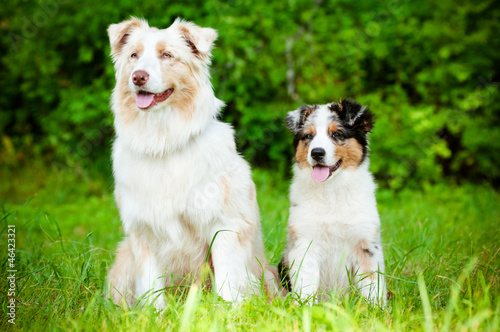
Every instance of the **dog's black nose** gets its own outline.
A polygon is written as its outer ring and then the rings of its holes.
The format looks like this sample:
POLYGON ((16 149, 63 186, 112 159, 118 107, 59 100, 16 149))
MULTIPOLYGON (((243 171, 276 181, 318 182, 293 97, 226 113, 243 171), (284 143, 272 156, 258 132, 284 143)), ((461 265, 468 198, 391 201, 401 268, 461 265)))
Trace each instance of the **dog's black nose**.
POLYGON ((314 160, 318 161, 322 160, 325 155, 325 150, 322 148, 313 148, 311 151, 311 156, 314 160))

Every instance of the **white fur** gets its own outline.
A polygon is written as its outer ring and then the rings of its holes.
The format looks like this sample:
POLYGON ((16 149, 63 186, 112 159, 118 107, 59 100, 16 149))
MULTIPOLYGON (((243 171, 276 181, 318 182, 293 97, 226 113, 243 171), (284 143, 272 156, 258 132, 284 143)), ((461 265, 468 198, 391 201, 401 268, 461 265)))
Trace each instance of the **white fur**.
POLYGON ((305 128, 306 127, 311 124, 315 124, 316 134, 310 143, 309 148, 307 159, 309 164, 314 165, 318 163, 313 159, 311 155, 311 151, 315 148, 323 148, 326 154, 323 159, 323 164, 326 166, 333 166, 338 160, 338 158, 335 158, 335 146, 329 136, 328 131, 328 126, 330 122, 331 115, 328 109, 327 105, 322 105, 310 116, 305 124, 305 128))
MULTIPOLYGON (((198 84, 194 105, 195 115, 187 120, 182 110, 170 106, 167 100, 146 111, 141 111, 133 121, 128 123, 121 116, 120 97, 116 88, 112 97, 112 108, 115 115, 116 139, 113 146, 113 168, 115 180, 115 193, 126 237, 118 253, 117 259, 109 274, 110 292, 116 304, 126 299, 130 306, 139 297, 144 296, 159 309, 164 307, 163 288, 173 285, 182 285, 198 277, 206 258, 211 241, 215 237, 211 253, 216 291, 227 301, 239 302, 245 295, 258 292, 262 274, 273 291, 277 288, 274 274, 264 270, 269 269, 263 251, 258 208, 249 165, 238 155, 233 138, 234 130, 228 125, 220 122, 215 118, 224 104, 215 97, 208 75, 209 56, 203 61, 191 53, 179 31, 179 24, 183 24, 201 42, 200 51, 209 52, 216 35, 215 30, 199 27, 178 19, 169 29, 161 30, 144 25, 129 31, 129 43, 142 42, 145 51, 132 70, 144 69, 152 76, 150 89, 154 92, 163 91, 160 63, 154 52, 157 41, 166 42, 171 52, 197 67, 197 73, 185 73, 194 76, 198 84)), ((129 59, 129 53, 124 53, 115 57, 117 80, 121 79, 122 69, 129 59)), ((113 24, 110 30, 110 39, 121 38, 113 24)), ((132 83, 130 91, 136 91, 132 83)))
MULTIPOLYGON (((375 199, 375 184, 369 169, 369 163, 367 157, 360 166, 354 169, 341 168, 334 172, 331 177, 323 182, 315 182, 311 177, 312 167, 301 168, 298 164, 293 165, 294 175, 290 190, 290 212, 288 224, 288 241, 284 256, 284 264, 290 268, 289 274, 293 290, 302 300, 312 302, 314 298, 320 300, 328 298, 329 294, 341 294, 349 288, 350 272, 355 275, 353 282, 364 296, 371 301, 383 305, 386 298, 384 271, 384 261, 380 237, 380 222, 375 199), (367 254, 365 268, 359 261, 359 244, 365 240, 372 255, 367 254)), ((330 140, 325 139, 329 122, 326 107, 321 107, 309 116, 307 123, 314 125, 317 133, 309 148, 309 157, 311 148, 322 146, 327 152, 328 165, 334 164, 339 158, 335 156, 335 148, 330 140)), ((314 161, 308 158, 308 162, 314 166, 314 161)))

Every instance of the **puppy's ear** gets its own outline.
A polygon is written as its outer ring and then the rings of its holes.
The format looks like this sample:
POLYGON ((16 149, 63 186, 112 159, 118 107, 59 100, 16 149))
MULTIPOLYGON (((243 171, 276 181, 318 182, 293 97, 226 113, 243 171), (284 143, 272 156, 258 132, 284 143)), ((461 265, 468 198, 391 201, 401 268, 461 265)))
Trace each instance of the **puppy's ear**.
POLYGON ((296 109, 296 110, 288 112, 286 119, 286 125, 291 132, 295 134, 295 133, 299 131, 300 115, 300 109, 296 109))
POLYGON ((117 24, 111 24, 107 30, 110 42, 111 50, 111 54, 114 59, 119 55, 124 46, 127 42, 129 36, 133 29, 144 27, 148 27, 147 21, 133 17, 130 19, 117 24))
POLYGON ((286 120, 286 125, 292 133, 296 134, 299 133, 307 118, 312 112, 313 111, 315 107, 309 105, 305 105, 293 111, 288 112, 288 114, 286 120))
POLYGON ((200 27, 190 22, 177 18, 173 24, 173 26, 177 28, 191 49, 193 54, 199 58, 205 60, 209 60, 213 46, 214 42, 218 37, 217 31, 211 28, 206 28, 200 27))
POLYGON ((338 109, 337 113, 354 129, 360 130, 366 133, 370 132, 373 128, 374 122, 374 117, 373 113, 369 110, 367 106, 363 106, 352 99, 348 99, 341 102, 336 109, 338 109))

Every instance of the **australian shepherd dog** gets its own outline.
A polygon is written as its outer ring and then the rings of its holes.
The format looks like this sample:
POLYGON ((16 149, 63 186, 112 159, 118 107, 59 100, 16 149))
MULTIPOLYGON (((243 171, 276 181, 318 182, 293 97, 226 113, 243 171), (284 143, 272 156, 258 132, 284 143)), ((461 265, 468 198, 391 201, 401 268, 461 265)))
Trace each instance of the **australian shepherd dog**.
POLYGON ((111 100, 116 135, 112 154, 115 183, 115 197, 126 236, 119 246, 117 255, 108 277, 109 294, 115 303, 133 305, 139 298, 161 310, 165 304, 164 288, 198 281, 206 265, 213 271, 213 287, 224 300, 237 303, 247 295, 266 290, 277 290, 277 271, 268 265, 264 253, 256 192, 248 163, 237 153, 231 126, 216 119, 224 103, 216 98, 210 81, 209 66, 211 62, 211 51, 217 35, 215 30, 178 19, 167 29, 151 28, 145 20, 133 18, 109 27, 108 31, 116 76, 116 83, 111 100))
POLYGON ((373 117, 369 110, 352 100, 345 100, 341 102, 322 105, 304 106, 287 114, 286 125, 293 132, 295 152, 294 175, 290 191, 290 211, 288 225, 288 240, 280 270, 288 273, 288 287, 303 301, 307 303, 327 299, 332 295, 339 295, 354 285, 369 301, 383 305, 386 296, 384 274, 384 260, 380 237, 380 225, 375 196, 375 184, 369 168, 367 135, 373 127, 373 117))

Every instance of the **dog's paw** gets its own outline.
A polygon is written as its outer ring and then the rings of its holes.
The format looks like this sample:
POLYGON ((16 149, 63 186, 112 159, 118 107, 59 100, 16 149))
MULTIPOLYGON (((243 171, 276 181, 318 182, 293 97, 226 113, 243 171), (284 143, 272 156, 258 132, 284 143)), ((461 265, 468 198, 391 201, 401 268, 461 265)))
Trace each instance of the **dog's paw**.
POLYGON ((155 313, 160 313, 165 307, 165 300, 163 295, 160 295, 154 300, 153 305, 155 308, 155 313))

